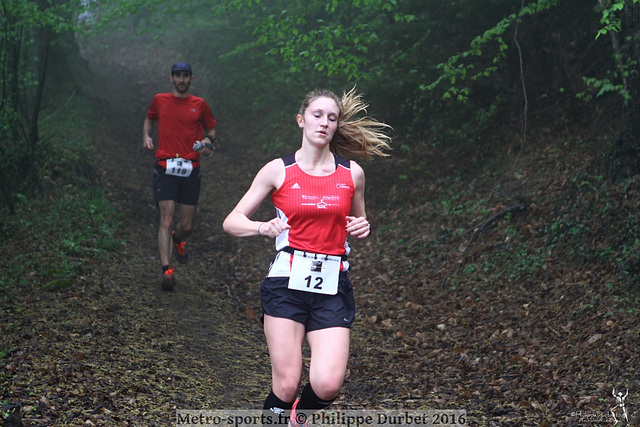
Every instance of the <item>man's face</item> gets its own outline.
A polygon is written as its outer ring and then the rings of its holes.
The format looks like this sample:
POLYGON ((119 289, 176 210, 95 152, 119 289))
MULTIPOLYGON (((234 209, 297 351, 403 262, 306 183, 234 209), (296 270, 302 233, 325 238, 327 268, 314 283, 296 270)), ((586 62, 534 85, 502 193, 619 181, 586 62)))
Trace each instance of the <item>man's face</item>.
POLYGON ((180 71, 171 75, 171 80, 176 91, 181 94, 185 94, 188 93, 190 85, 194 77, 187 71, 180 71))

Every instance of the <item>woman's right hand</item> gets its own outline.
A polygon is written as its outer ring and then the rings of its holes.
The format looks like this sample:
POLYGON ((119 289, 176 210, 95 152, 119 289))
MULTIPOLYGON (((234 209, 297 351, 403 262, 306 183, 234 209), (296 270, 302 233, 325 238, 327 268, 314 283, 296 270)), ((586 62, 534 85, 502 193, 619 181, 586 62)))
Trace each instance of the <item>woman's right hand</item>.
POLYGON ((276 217, 269 221, 260 223, 258 230, 258 235, 274 238, 280 235, 283 231, 291 228, 288 224, 284 222, 279 218, 276 217))

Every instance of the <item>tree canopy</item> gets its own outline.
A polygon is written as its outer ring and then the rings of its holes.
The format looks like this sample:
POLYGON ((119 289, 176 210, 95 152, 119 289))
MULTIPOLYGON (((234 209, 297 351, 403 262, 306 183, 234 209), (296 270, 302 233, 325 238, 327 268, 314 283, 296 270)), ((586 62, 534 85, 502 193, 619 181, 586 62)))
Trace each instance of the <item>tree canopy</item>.
MULTIPOLYGON (((414 144, 398 143, 403 153, 429 143, 468 143, 508 119, 516 124, 523 141, 532 128, 529 112, 559 100, 572 105, 574 111, 593 108, 617 95, 624 132, 619 152, 632 153, 635 162, 618 165, 615 160, 621 156, 612 152, 612 176, 637 174, 639 167, 635 125, 638 112, 638 0, 600 0, 589 3, 552 0, 515 1, 511 0, 367 0, 290 2, 283 0, 183 1, 143 0, 76 1, 2 0, 0 67, 2 79, 0 128, 9 137, 0 149, 4 163, 0 173, 4 202, 10 207, 19 181, 37 183, 43 168, 35 153, 42 148, 38 125, 52 47, 57 49, 75 33, 88 37, 122 30, 177 49, 203 69, 215 70, 215 81, 204 84, 230 118, 253 117, 250 129, 260 129, 259 148, 277 148, 290 137, 289 129, 281 123, 308 89, 322 85, 338 91, 356 86, 365 93, 378 115, 394 127, 398 141, 414 140, 414 144)), ((57 84, 66 76, 55 77, 57 84)))

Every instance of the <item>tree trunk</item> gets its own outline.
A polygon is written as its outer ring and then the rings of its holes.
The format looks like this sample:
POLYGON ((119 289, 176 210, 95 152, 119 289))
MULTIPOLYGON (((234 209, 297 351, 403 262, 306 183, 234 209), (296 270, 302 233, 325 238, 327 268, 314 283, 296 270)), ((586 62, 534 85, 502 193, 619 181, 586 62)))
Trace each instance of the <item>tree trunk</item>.
POLYGON ((610 159, 609 170, 610 175, 614 180, 623 179, 640 174, 640 65, 638 65, 640 61, 640 5, 631 0, 627 0, 625 9, 624 24, 624 36, 627 41, 625 45, 625 52, 629 59, 626 63, 634 63, 633 70, 628 70, 627 84, 631 99, 627 107, 627 122, 624 130, 618 141, 614 144, 610 159))
POLYGON ((632 98, 629 110, 629 125, 631 133, 637 148, 640 140, 640 67, 638 64, 640 60, 640 4, 629 1, 628 14, 628 27, 631 40, 630 53, 635 65, 635 71, 630 73, 629 79, 631 83, 630 90, 632 98))

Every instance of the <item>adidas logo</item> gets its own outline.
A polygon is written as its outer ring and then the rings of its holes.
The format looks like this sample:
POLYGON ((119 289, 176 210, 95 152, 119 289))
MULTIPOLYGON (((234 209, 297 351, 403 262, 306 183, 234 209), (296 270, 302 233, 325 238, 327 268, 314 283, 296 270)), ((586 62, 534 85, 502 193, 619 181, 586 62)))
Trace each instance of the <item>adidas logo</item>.
POLYGON ((290 188, 293 189, 301 189, 301 188, 297 182, 290 188))
POLYGON ((270 410, 271 411, 277 414, 283 414, 285 412, 284 409, 276 407, 271 407, 270 410))

